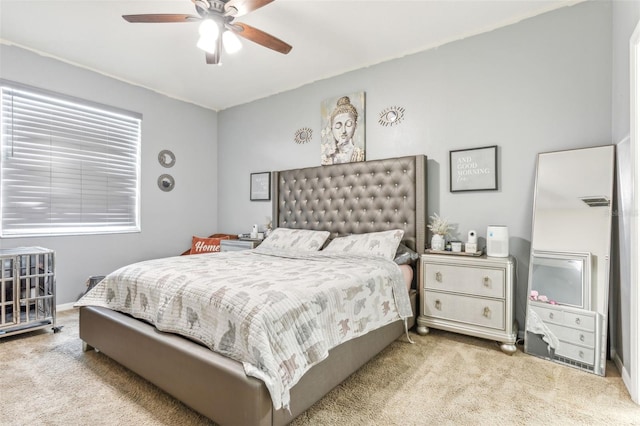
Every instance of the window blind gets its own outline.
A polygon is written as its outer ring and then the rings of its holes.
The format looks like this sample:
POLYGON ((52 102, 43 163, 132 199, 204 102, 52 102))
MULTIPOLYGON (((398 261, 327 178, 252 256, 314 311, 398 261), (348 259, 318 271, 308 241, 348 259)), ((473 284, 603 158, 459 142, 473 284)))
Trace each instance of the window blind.
POLYGON ((127 232, 139 232, 139 195, 141 116, 134 113, 125 113, 109 108, 1 81, 0 125, 1 146, 0 169, 0 231, 2 237, 19 236, 127 232))

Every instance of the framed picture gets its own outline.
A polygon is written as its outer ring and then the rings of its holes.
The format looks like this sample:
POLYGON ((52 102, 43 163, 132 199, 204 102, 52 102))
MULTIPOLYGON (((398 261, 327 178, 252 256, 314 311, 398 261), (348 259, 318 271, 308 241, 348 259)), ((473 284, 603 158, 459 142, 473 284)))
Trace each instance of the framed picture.
POLYGON ((357 92, 342 96, 325 99, 321 104, 321 165, 328 165, 342 163, 365 161, 365 92, 357 92))
POLYGON ((497 145, 484 147, 450 151, 450 192, 474 191, 489 190, 498 190, 497 159, 497 145))
POLYGON ((270 181, 270 172, 262 172, 258 173, 251 173, 250 178, 250 201, 269 201, 270 199, 271 182, 270 181))

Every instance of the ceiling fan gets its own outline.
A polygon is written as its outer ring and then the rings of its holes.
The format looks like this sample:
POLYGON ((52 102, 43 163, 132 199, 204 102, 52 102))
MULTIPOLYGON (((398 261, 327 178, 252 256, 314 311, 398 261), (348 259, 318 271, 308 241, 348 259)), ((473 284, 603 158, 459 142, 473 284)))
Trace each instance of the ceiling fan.
POLYGON ((206 52, 206 64, 219 64, 223 45, 226 53, 233 53, 242 47, 237 35, 285 55, 291 50, 292 46, 273 36, 249 25, 239 22, 234 22, 235 18, 245 15, 270 3, 275 0, 192 0, 199 16, 184 14, 154 14, 122 15, 124 19, 131 23, 163 23, 186 22, 201 22, 199 29, 200 36, 197 46, 206 52))

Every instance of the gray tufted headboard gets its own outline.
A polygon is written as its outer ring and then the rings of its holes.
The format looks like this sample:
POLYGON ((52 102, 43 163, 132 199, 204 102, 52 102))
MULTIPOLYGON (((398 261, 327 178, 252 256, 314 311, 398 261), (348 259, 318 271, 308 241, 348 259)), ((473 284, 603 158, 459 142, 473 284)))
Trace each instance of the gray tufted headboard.
POLYGON ((280 227, 331 231, 331 238, 341 235, 356 234, 394 229, 404 229, 404 243, 420 253, 424 252, 426 228, 426 156, 412 156, 332 165, 273 172, 273 226, 280 227))

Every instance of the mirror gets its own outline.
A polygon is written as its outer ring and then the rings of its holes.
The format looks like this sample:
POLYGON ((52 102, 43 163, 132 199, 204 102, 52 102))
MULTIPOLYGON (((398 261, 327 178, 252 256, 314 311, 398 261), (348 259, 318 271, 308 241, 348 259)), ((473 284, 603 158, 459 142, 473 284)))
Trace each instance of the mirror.
POLYGON ((312 138, 312 131, 310 128, 304 127, 305 128, 298 129, 295 134, 294 139, 295 143, 299 144, 303 144, 309 142, 312 138))
POLYGON ((612 206, 614 175, 614 145, 598 147, 538 154, 534 202, 531 257, 530 262, 524 352, 600 375, 605 375, 607 343, 607 327, 612 206))
POLYGON ((380 125, 385 126, 392 126, 398 124, 403 119, 405 110, 401 107, 394 106, 384 109, 379 115, 379 119, 378 121, 380 125))
POLYGON ((386 120, 391 123, 397 120, 398 116, 398 114, 394 111, 388 111, 385 116, 386 120))

